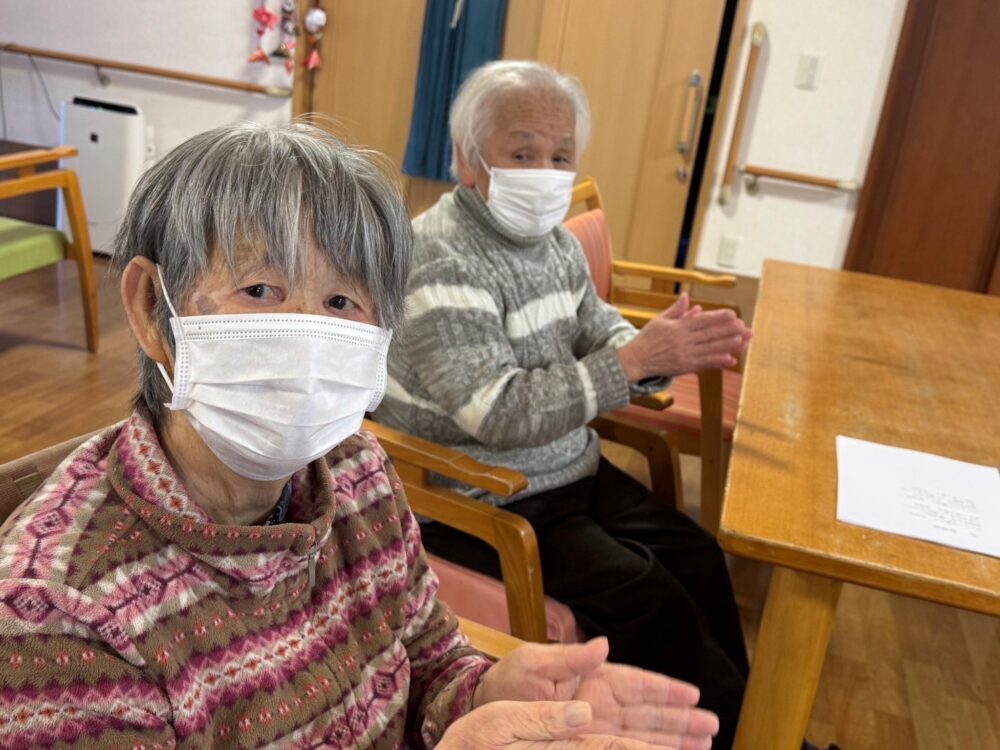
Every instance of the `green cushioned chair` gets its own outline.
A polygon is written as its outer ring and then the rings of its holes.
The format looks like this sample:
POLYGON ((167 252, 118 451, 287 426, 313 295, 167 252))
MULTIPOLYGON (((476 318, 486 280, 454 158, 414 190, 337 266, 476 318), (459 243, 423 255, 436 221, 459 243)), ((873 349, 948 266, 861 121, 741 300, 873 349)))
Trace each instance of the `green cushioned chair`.
POLYGON ((67 259, 77 263, 84 313, 87 347, 92 352, 97 352, 99 340, 96 290, 92 254, 87 223, 79 184, 75 172, 65 169, 36 173, 36 165, 76 156, 77 150, 71 147, 62 146, 54 148, 19 152, 0 157, 0 173, 14 172, 15 176, 0 181, 0 200, 47 190, 61 190, 73 237, 72 242, 58 229, 0 217, 0 281, 67 259))

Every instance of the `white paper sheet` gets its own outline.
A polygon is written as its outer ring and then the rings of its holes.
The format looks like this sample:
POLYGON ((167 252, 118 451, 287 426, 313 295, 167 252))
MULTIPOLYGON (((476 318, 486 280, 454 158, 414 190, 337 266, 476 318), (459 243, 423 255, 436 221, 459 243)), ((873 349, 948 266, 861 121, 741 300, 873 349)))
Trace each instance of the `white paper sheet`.
POLYGON ((1000 471, 995 467, 977 465, 935 455, 837 435, 838 489, 837 518, 841 521, 993 556, 1000 557, 1000 471))

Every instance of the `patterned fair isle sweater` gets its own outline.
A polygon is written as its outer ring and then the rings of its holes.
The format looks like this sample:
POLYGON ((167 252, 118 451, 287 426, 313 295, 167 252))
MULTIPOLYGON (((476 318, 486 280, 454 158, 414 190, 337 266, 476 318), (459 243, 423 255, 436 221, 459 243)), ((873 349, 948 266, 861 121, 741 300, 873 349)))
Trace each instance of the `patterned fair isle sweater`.
POLYGON ((615 350, 636 335, 636 329, 596 295, 581 246, 573 235, 560 225, 541 238, 519 238, 498 224, 476 189, 459 186, 414 221, 415 255, 407 293, 405 326, 395 335, 390 350, 388 391, 374 418, 399 429, 461 450, 484 462, 518 469, 530 479, 528 489, 511 499, 482 494, 481 499, 496 505, 571 483, 597 471, 600 440, 586 424, 598 414, 627 405, 630 391, 615 350))
POLYGON ((417 528, 392 467, 373 437, 363 432, 344 441, 327 457, 295 475, 287 522, 273 527, 215 525, 186 494, 147 420, 138 414, 83 444, 0 529, 0 747, 11 750, 26 748, 389 748, 434 746, 449 723, 470 708, 473 690, 490 662, 469 646, 451 614, 436 600, 436 580, 426 564, 417 528))

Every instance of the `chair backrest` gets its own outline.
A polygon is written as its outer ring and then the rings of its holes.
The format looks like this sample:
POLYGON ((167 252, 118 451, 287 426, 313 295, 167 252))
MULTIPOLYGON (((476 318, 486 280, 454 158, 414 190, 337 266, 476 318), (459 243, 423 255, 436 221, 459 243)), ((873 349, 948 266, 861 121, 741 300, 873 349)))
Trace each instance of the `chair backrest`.
MULTIPOLYGON (((36 173, 38 166, 78 155, 77 148, 60 146, 50 149, 41 149, 14 153, 0 156, 0 173, 14 171, 16 176, 0 180, 0 200, 51 190, 61 190, 73 239, 65 241, 63 255, 46 253, 43 261, 38 260, 39 253, 33 246, 25 250, 17 248, 17 242, 7 246, 15 248, 10 252, 17 253, 17 260, 10 262, 13 268, 9 275, 14 275, 59 261, 64 257, 76 262, 83 306, 85 330, 88 350, 96 352, 99 345, 99 332, 96 288, 88 225, 82 195, 76 173, 67 169, 36 173)), ((21 229, 32 226, 24 223, 16 234, 23 237, 21 229)))
MULTIPOLYGON (((601 297, 618 308, 622 316, 639 328, 677 299, 676 289, 689 292, 693 286, 733 287, 737 282, 734 276, 709 274, 693 270, 657 266, 649 264, 614 260, 612 252, 610 235, 599 191, 594 178, 586 177, 574 188, 573 203, 584 203, 585 210, 567 220, 564 225, 577 236, 584 248, 595 285, 601 297), (649 286, 646 290, 638 286, 615 284, 615 275, 635 277, 649 286)), ((699 453, 702 459, 702 498, 703 522, 710 531, 716 531, 723 490, 723 380, 721 371, 704 371, 697 374, 699 396, 700 436, 699 453)), ((670 430, 672 416, 669 408, 651 417, 644 417, 670 430)), ((705 309, 728 307, 740 312, 735 306, 701 300, 691 299, 705 309)))
POLYGON ((0 526, 13 511, 32 494, 70 453, 95 433, 91 432, 85 435, 79 436, 12 461, 0 465, 0 526))
MULTIPOLYGON (((37 490, 67 456, 95 433, 89 433, 0 465, 0 527, 14 510, 37 490)), ((481 624, 460 618, 462 628, 475 647, 496 658, 504 656, 520 644, 520 640, 506 633, 495 631, 481 624)), ((385 447, 398 449, 398 442, 390 435, 385 447)), ((410 458, 418 457, 416 453, 409 453, 410 458)), ((514 486, 519 486, 515 476, 514 486)))
POLYGON ((612 284, 612 271, 613 249, 601 198, 596 182, 593 178, 587 177, 574 187, 572 203, 585 203, 585 210, 567 219, 564 225, 580 242, 587 260, 594 285, 598 296, 605 301, 609 301, 612 284))
MULTIPOLYGON (((535 534, 529 523, 519 516, 474 500, 431 483, 431 473, 447 476, 501 495, 512 495, 526 487, 526 478, 515 470, 484 465, 461 453, 367 420, 364 427, 374 433, 393 462, 406 490, 409 503, 415 512, 479 537, 499 551, 511 634, 522 639, 543 642, 548 641, 545 600, 542 590, 541 566, 535 534)), ((38 488, 63 460, 95 431, 0 465, 0 525, 38 488)))

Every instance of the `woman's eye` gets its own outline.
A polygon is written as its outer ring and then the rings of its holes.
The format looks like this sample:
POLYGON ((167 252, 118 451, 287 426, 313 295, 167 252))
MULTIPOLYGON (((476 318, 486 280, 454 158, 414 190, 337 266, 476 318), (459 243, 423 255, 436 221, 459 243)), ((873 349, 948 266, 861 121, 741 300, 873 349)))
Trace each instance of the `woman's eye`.
POLYGON ((275 290, 269 285, 261 283, 248 286, 242 290, 249 296, 255 299, 267 299, 275 296, 276 294, 275 290))
POLYGON ((340 311, 346 311, 353 310, 356 306, 354 302, 345 296, 341 295, 335 295, 329 299, 328 304, 330 308, 340 311))

